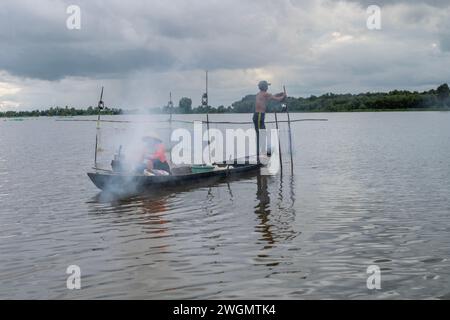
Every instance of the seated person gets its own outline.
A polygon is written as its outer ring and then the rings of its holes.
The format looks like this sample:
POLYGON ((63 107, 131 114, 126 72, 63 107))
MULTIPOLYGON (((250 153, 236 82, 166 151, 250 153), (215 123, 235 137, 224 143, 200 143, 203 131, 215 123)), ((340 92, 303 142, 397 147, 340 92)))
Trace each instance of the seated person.
POLYGON ((147 136, 142 139, 145 145, 145 149, 141 157, 141 161, 142 165, 138 167, 139 172, 140 171, 146 170, 150 172, 153 170, 160 170, 168 172, 170 175, 170 167, 167 161, 165 147, 163 143, 159 138, 147 136))

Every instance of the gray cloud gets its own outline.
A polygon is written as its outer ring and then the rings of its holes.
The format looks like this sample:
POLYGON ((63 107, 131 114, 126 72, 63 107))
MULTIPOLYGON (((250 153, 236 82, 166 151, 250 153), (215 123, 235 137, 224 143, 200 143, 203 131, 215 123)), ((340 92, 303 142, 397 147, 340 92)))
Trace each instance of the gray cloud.
POLYGON ((287 83, 296 95, 320 94, 328 91, 349 92, 397 88, 413 89, 436 85, 448 80, 447 70, 450 62, 450 3, 446 1, 313 1, 286 0, 280 1, 241 1, 163 0, 104 1, 40 0, 39 5, 30 0, 5 0, 0 8, 0 101, 12 101, 24 108, 54 104, 68 104, 89 105, 95 99, 99 85, 107 85, 110 100, 124 107, 145 107, 164 104, 169 89, 180 96, 189 95, 197 104, 203 85, 202 70, 210 69, 212 97, 215 104, 228 104, 255 90, 255 82, 266 77, 274 83, 287 83), (383 28, 379 31, 370 31, 365 28, 366 16, 365 8, 370 4, 382 5, 383 28), (66 9, 69 4, 78 4, 82 11, 82 28, 78 32, 66 29, 66 9), (15 94, 1 95, 1 82, 22 89, 15 94))
POLYGON ((20 50, 11 55, 11 51, 6 50, 0 53, 0 68, 9 72, 14 75, 47 80, 59 80, 68 76, 82 76, 91 77, 96 75, 109 76, 119 76, 124 72, 128 72, 142 68, 150 68, 153 70, 162 70, 173 64, 174 60, 167 52, 148 50, 138 48, 111 50, 105 50, 105 52, 91 52, 87 50, 81 50, 66 46, 55 45, 51 46, 42 46, 34 44, 22 46, 20 50))
POLYGON ((155 1, 155 5, 144 1, 135 1, 134 7, 128 3, 113 1, 80 1, 82 16, 82 31, 67 30, 65 26, 65 7, 73 2, 60 1, 57 8, 51 7, 52 2, 42 0, 41 15, 31 9, 31 2, 25 1, 17 5, 13 1, 0 8, 0 37, 3 49, 0 55, 0 68, 14 75, 49 80, 61 79, 68 76, 93 76, 132 72, 144 68, 154 71, 166 70, 172 68, 190 69, 197 68, 237 68, 261 66, 283 56, 281 50, 266 45, 274 41, 275 29, 265 26, 267 15, 261 12, 250 3, 235 6, 218 2, 214 4, 206 5, 202 2, 180 2, 167 4, 155 1))
POLYGON ((115 25, 113 16, 95 18, 101 11, 91 11, 89 6, 82 7, 82 27, 81 31, 68 30, 65 23, 68 16, 65 11, 66 5, 61 1, 57 11, 51 7, 49 2, 42 8, 43 14, 37 14, 32 10, 31 3, 19 2, 19 6, 9 2, 0 8, 0 39, 2 43, 2 49, 0 53, 0 68, 14 75, 45 80, 59 80, 65 77, 76 76, 109 76, 141 69, 148 68, 156 71, 166 69, 175 63, 175 59, 168 50, 156 46, 148 46, 144 43, 133 43, 121 34, 122 30, 115 25))
POLYGON ((384 6, 389 5, 406 4, 410 5, 419 4, 425 4, 431 6, 439 7, 441 8, 445 7, 449 7, 450 5, 449 1, 445 0, 348 0, 351 2, 355 2, 361 4, 361 5, 366 7, 370 5, 375 5, 384 6))

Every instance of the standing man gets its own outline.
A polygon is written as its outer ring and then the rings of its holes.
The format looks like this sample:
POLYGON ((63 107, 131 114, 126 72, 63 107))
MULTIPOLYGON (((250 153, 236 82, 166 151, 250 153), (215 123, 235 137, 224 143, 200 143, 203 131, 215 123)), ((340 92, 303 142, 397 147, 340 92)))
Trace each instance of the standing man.
POLYGON ((286 96, 285 92, 274 95, 267 92, 269 85, 271 84, 264 80, 259 82, 258 86, 260 91, 256 96, 255 112, 253 116, 253 122, 255 126, 257 141, 257 160, 259 164, 260 144, 260 140, 259 131, 260 129, 265 130, 265 115, 267 107, 267 103, 271 100, 274 100, 280 102, 284 100, 286 96))

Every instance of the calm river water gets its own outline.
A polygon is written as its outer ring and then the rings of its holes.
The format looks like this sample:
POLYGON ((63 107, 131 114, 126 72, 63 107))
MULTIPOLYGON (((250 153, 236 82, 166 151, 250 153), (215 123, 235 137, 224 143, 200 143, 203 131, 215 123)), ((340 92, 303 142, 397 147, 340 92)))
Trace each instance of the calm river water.
MULTIPOLYGON (((92 167, 95 122, 62 122, 47 118, 7 121, 0 118, 0 298, 73 299, 141 298, 146 299, 260 299, 359 299, 450 298, 450 113, 422 112, 410 113, 291 114, 292 118, 327 118, 328 122, 301 122, 293 124, 294 142, 294 174, 290 171, 288 155, 284 156, 284 175, 266 176, 255 175, 232 181, 118 199, 102 193, 91 183, 85 173, 92 167), (78 265, 81 269, 81 290, 68 290, 66 286, 68 265, 78 265), (377 265, 381 270, 381 290, 367 290, 367 267, 377 265)), ((212 115, 211 120, 251 120, 251 115, 212 115)), ((285 151, 287 135, 284 126, 281 135, 285 151)))

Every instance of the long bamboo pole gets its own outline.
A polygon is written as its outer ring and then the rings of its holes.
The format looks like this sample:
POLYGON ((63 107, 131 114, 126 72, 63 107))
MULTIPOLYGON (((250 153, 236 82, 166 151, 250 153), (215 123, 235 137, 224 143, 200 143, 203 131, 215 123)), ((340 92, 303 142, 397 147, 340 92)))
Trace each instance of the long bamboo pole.
MULTIPOLYGON (((169 121, 169 135, 173 134, 172 133, 172 123, 173 105, 172 96, 172 92, 170 92, 169 97, 169 110, 170 114, 169 121)), ((169 136, 170 150, 170 154, 169 156, 171 164, 173 160, 172 157, 172 143, 170 138, 169 136)))
POLYGON ((210 143, 211 143, 210 139, 210 135, 209 116, 209 102, 208 83, 208 71, 206 71, 206 100, 205 98, 207 111, 206 117, 207 119, 207 127, 208 143, 207 141, 208 147, 208 152, 209 160, 210 164, 212 162, 211 157, 210 143))
POLYGON ((277 114, 275 111, 275 120, 277 132, 278 140, 278 148, 280 164, 281 172, 282 173, 283 166, 282 159, 281 145, 280 140, 278 121, 277 114))
POLYGON ((170 92, 169 99, 169 107, 168 105, 170 114, 169 122, 172 122, 173 105, 172 98, 172 92, 170 92))
POLYGON ((99 102, 98 103, 98 115, 96 129, 96 136, 95 149, 94 162, 96 168, 97 166, 97 159, 98 147, 99 139, 100 123, 100 119, 101 111, 103 108, 104 107, 103 98, 104 87, 102 85, 102 88, 99 102))
MULTIPOLYGON (((288 121, 289 142, 290 153, 291 167, 291 171, 293 174, 293 151, 292 142, 291 125, 290 116, 287 103, 286 104, 286 109, 288 121)), ((286 89, 284 85, 283 87, 284 93, 287 98, 286 92, 286 89)))

